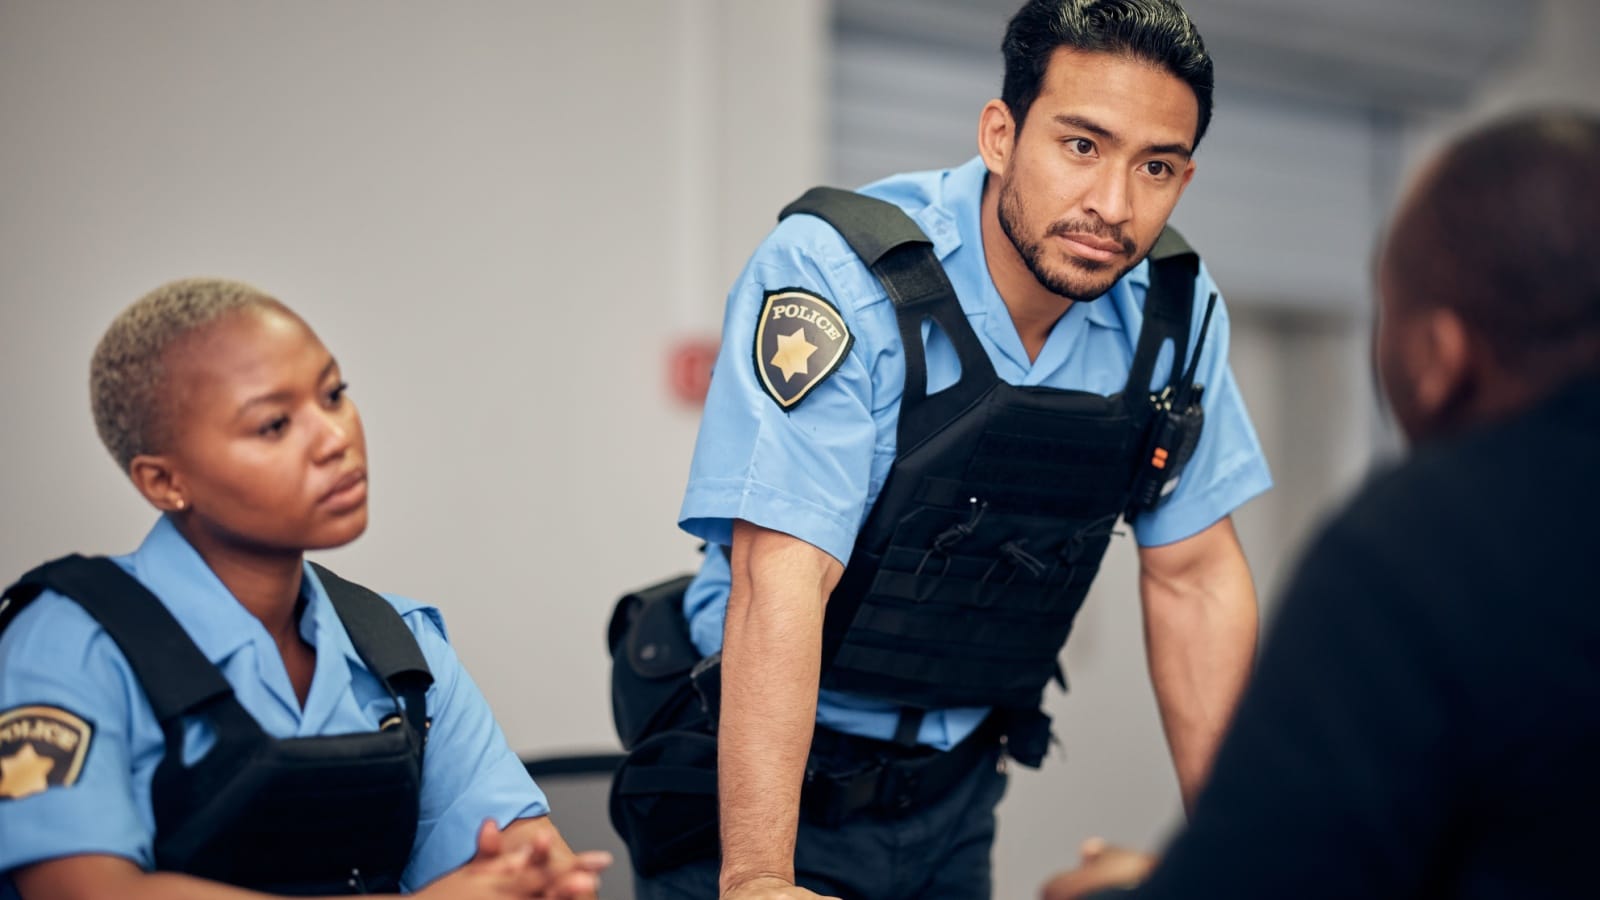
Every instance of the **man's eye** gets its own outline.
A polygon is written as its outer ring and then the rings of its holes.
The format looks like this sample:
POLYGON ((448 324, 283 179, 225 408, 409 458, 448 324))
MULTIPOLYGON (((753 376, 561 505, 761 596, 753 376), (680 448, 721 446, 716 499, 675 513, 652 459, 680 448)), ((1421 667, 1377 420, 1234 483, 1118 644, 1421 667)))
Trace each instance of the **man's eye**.
POLYGON ((1094 143, 1088 139, 1076 138, 1067 142, 1070 149, 1081 155, 1087 155, 1092 154, 1094 150, 1094 143))
POLYGON ((1165 176, 1173 171, 1171 166, 1163 161, 1152 161, 1146 164, 1147 172, 1151 175, 1157 177, 1165 176))
POLYGON ((264 437, 277 437, 282 435, 286 429, 290 419, 286 416, 280 415, 263 425, 258 429, 258 433, 264 437))

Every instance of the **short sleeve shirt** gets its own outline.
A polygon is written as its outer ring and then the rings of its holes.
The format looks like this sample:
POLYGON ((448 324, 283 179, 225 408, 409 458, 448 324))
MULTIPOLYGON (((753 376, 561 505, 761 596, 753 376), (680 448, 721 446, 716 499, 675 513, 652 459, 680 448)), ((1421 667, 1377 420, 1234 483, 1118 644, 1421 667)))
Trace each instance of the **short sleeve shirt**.
MULTIPOLYGON (((817 217, 798 215, 783 220, 757 249, 728 296, 723 334, 680 513, 680 527, 713 545, 730 545, 733 520, 740 519, 802 539, 847 564, 856 537, 893 464, 905 364, 894 308, 882 286, 836 231, 817 217), (752 359, 752 340, 766 295, 793 288, 819 295, 837 308, 853 338, 847 357, 798 403, 785 409, 764 390, 752 359)), ((1036 360, 1030 360, 986 266, 979 210, 987 171, 980 158, 954 169, 896 176, 863 188, 862 192, 900 205, 931 239, 967 318, 1000 378, 1012 384, 1115 394, 1126 387, 1142 321, 1149 263, 1141 262, 1095 301, 1074 303, 1055 325, 1036 360)), ((1140 546, 1159 546, 1194 536, 1272 485, 1264 456, 1227 362, 1229 327, 1227 308, 1219 299, 1194 379, 1204 386, 1205 429, 1181 480, 1163 505, 1131 523, 1140 546)), ((723 553, 709 552, 686 598, 685 609, 697 647, 707 654, 720 648, 730 574, 723 553)), ((817 722, 845 732, 886 739, 892 736, 899 710, 871 698, 823 691, 817 722)), ((947 749, 977 726, 986 709, 934 711, 924 718, 919 741, 947 749)), ((960 364, 947 337, 924 326, 929 392, 957 382, 960 364)), ((1215 285, 1203 264, 1195 283, 1194 334, 1215 285)), ((1157 362, 1151 389, 1164 386, 1172 370, 1170 343, 1157 362)))
MULTIPOLYGON (((90 725, 87 752, 74 779, 17 797, 0 797, 0 899, 16 896, 6 872, 31 863, 74 854, 111 854, 153 869, 152 775, 166 751, 161 729, 126 659, 106 632, 77 603, 48 591, 26 608, 0 636, 0 713, 31 706, 62 709, 90 725)), ((375 731, 394 705, 382 682, 365 668, 312 568, 305 567, 300 635, 318 651, 313 679, 304 707, 299 703, 267 629, 236 600, 167 518, 160 519, 137 551, 114 561, 156 595, 230 684, 242 706, 274 737, 288 738, 375 731)), ((425 698, 431 720, 416 838, 401 884, 414 891, 466 862, 474 853, 477 828, 486 817, 504 824, 548 813, 545 798, 508 745, 485 700, 451 648, 438 610, 403 598, 385 595, 416 639, 435 680, 425 698)), ((200 759, 215 737, 202 717, 185 725, 185 760, 200 759)))

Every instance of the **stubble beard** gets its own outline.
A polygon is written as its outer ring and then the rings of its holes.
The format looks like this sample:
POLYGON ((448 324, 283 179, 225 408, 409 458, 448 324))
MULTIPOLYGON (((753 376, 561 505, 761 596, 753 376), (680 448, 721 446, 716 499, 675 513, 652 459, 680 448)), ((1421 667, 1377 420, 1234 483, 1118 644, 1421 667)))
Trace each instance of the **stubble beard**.
POLYGON ((1076 269, 1083 276, 1075 279, 1074 272, 1048 269, 1043 262, 1043 238, 1033 241, 1023 234, 1021 223, 1025 218, 1022 199, 1019 192, 1008 181, 1001 185, 998 207, 998 217, 1000 226, 1035 279, 1049 291, 1073 302, 1088 302, 1098 299, 1143 259, 1145 252, 1136 252, 1136 246, 1116 229, 1109 228, 1102 223, 1082 220, 1059 220, 1046 229, 1044 238, 1081 232, 1117 241, 1123 245, 1124 258, 1132 260, 1120 269, 1115 269, 1112 262, 1104 262, 1068 255, 1065 268, 1076 269))

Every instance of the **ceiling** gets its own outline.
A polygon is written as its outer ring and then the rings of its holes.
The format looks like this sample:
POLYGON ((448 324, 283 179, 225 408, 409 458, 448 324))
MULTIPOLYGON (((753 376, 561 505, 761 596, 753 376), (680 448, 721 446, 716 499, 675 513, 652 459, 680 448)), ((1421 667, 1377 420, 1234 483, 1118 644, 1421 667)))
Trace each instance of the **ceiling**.
MULTIPOLYGON (((1516 52, 1529 40, 1542 0, 1186 0, 1184 5, 1200 29, 1218 65, 1218 81, 1226 84, 1381 109, 1409 110, 1452 107, 1467 98, 1500 62, 1516 52)), ((857 32, 968 51, 997 53, 1005 22, 1020 0, 834 0, 837 24, 857 32)))

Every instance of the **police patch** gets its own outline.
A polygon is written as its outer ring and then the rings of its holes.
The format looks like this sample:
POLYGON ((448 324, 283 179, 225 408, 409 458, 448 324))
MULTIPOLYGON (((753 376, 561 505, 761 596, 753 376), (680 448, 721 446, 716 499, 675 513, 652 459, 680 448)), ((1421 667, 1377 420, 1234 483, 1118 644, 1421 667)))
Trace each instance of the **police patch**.
POLYGON ((93 733, 93 726, 82 718, 60 707, 37 705, 13 708, 0 714, 0 801, 27 797, 52 787, 73 785, 79 777, 93 733))
POLYGON ((755 334, 753 357, 758 378, 764 390, 784 409, 791 409, 840 366, 845 358, 853 339, 838 310, 822 297, 800 288, 786 288, 766 293, 755 334))

